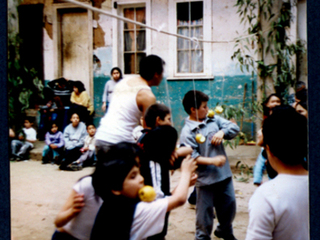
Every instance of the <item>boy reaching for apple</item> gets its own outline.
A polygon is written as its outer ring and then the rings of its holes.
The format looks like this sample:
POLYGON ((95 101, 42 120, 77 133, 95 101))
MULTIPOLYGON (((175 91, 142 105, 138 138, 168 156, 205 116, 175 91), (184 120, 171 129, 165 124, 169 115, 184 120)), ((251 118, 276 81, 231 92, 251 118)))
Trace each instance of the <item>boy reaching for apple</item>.
POLYGON ((214 215, 213 208, 215 208, 216 215, 219 223, 214 233, 217 237, 230 240, 236 239, 233 234, 232 224, 236 211, 236 202, 232 178, 232 174, 223 145, 223 139, 233 139, 239 132, 239 127, 234 123, 219 116, 214 115, 207 118, 208 108, 207 104, 209 97, 202 92, 195 90, 191 90, 185 94, 182 102, 185 110, 189 116, 185 119, 185 124, 182 129, 180 139, 181 143, 191 146, 193 149, 191 156, 197 161, 198 167, 197 171, 198 177, 196 184, 196 234, 195 239, 211 239, 214 215))
POLYGON ((97 161, 96 170, 93 175, 93 179, 92 183, 95 191, 104 201, 97 215, 91 234, 91 240, 100 239, 145 239, 162 231, 164 224, 165 216, 167 212, 184 204, 187 198, 188 190, 190 184, 194 184, 196 177, 193 173, 197 167, 195 161, 189 156, 182 162, 181 169, 181 176, 178 184, 171 196, 163 198, 150 202, 143 202, 139 201, 139 191, 144 185, 144 178, 141 176, 139 168, 139 159, 141 155, 141 150, 137 145, 132 143, 123 142, 116 145, 111 146, 109 150, 100 154, 97 161))

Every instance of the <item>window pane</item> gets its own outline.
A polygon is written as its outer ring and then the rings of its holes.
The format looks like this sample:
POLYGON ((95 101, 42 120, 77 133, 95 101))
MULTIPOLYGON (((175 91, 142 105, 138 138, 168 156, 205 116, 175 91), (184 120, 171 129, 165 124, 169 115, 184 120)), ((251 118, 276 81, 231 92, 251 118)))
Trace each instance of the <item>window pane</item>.
MULTIPOLYGON (((177 41, 178 41, 177 44, 178 49, 189 49, 189 43, 190 41, 186 39, 180 38, 178 36, 177 41)), ((189 28, 187 27, 181 27, 179 28, 178 29, 178 34, 183 35, 189 37, 189 28)))
POLYGON ((192 65, 191 63, 192 72, 196 73, 203 72, 203 52, 202 50, 199 50, 195 51, 191 51, 192 59, 192 65))
POLYGON ((134 35, 134 31, 127 31, 129 32, 124 32, 124 50, 127 51, 134 51, 135 49, 134 35))
MULTIPOLYGON (((130 23, 125 23, 124 26, 123 36, 124 42, 124 74, 134 74, 138 73, 139 63, 141 57, 146 55, 144 51, 146 50, 146 28, 130 23)), ((123 16, 136 21, 145 24, 146 22, 146 14, 145 7, 140 7, 138 8, 130 8, 124 9, 123 16)))
MULTIPOLYGON (((202 29, 204 28, 201 27, 191 27, 191 37, 194 37, 198 39, 203 38, 203 33, 202 29)), ((191 47, 192 49, 194 48, 198 48, 202 49, 203 48, 202 44, 204 43, 200 42, 196 42, 192 41, 191 43, 191 47)))
POLYGON ((124 54, 124 58, 125 66, 124 70, 125 74, 134 74, 135 72, 135 58, 134 54, 124 54))
POLYGON ((187 51, 179 51, 178 54, 178 72, 185 73, 191 72, 189 70, 189 52, 187 51))
POLYGON ((137 31, 137 49, 138 51, 142 51, 145 50, 146 46, 145 40, 146 38, 145 34, 146 36, 145 30, 141 30, 143 31, 137 31))
MULTIPOLYGON (((134 20, 134 8, 126 8, 128 9, 124 9, 124 17, 129 19, 134 20)), ((124 29, 130 29, 130 30, 134 29, 134 24, 132 23, 124 22, 124 29)))
POLYGON ((196 25, 198 24, 202 25, 203 11, 203 2, 191 2, 191 21, 192 25, 196 25))
POLYGON ((137 72, 138 74, 140 69, 139 68, 139 64, 141 59, 147 55, 144 53, 139 53, 137 54, 137 58, 136 65, 137 63, 136 70, 137 68, 137 72))

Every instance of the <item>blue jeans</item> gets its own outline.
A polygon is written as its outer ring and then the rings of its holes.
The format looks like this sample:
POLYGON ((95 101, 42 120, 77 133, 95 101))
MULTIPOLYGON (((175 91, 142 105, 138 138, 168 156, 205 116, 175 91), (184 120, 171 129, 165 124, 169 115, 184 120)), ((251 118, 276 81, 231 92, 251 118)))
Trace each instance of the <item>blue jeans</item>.
POLYGON ((253 178, 253 183, 256 183, 261 184, 263 176, 263 174, 266 169, 265 161, 267 160, 267 159, 263 157, 262 152, 263 152, 263 148, 261 148, 260 154, 258 156, 256 160, 255 167, 254 165, 253 178))
POLYGON ((58 149, 59 148, 55 149, 50 148, 50 146, 49 145, 45 145, 43 149, 42 156, 42 157, 46 157, 50 154, 52 154, 53 160, 55 157, 59 157, 60 155, 58 149))
POLYGON ((12 150, 12 154, 13 156, 26 157, 26 156, 28 153, 28 151, 34 146, 29 142, 25 141, 25 142, 18 140, 14 139, 16 140, 12 140, 11 145, 12 150))

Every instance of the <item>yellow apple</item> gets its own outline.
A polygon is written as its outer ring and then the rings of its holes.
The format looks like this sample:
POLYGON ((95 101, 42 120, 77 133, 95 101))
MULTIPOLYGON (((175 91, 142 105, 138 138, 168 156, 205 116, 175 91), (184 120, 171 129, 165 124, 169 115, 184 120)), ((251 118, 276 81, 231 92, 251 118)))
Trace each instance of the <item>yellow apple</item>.
POLYGON ((221 114, 222 113, 224 109, 220 106, 216 106, 215 111, 216 113, 221 114))
POLYGON ((156 193, 153 187, 148 185, 145 186, 140 189, 138 194, 141 201, 147 202, 151 202, 155 200, 156 196, 156 193))
POLYGON ((215 113, 214 111, 210 109, 207 114, 207 117, 212 118, 214 117, 215 113))
POLYGON ((197 134, 196 135, 196 142, 201 144, 205 142, 206 138, 200 133, 199 133, 197 134))

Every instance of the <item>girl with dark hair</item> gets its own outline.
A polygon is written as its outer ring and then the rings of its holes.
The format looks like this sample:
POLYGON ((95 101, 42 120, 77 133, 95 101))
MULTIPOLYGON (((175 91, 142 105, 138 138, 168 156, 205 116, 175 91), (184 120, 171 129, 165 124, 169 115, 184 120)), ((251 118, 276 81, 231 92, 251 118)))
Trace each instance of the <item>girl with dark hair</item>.
MULTIPOLYGON (((258 156, 254 167, 253 176, 253 184, 259 186, 262 182, 263 173, 267 168, 268 176, 270 179, 275 177, 277 174, 267 162, 267 158, 266 153, 264 148, 262 146, 259 156, 258 156)), ((270 94, 262 104, 263 108, 263 119, 265 119, 271 115, 274 108, 283 104, 282 98, 277 94, 273 93, 274 94, 270 94)), ((258 133, 258 145, 261 147, 263 143, 262 130, 261 128, 258 133)))
POLYGON ((122 73, 120 69, 121 68, 115 67, 113 69, 112 67, 110 74, 112 78, 108 81, 107 81, 105 85, 104 90, 102 97, 102 102, 103 102, 102 106, 102 110, 107 112, 108 106, 112 98, 112 94, 115 86, 123 77, 122 78, 122 73))
POLYGON ((89 95, 86 91, 84 84, 80 81, 75 81, 73 85, 73 91, 71 95, 70 102, 71 100, 71 108, 73 112, 78 112, 79 115, 81 120, 82 120, 86 123, 92 120, 94 109, 94 107, 89 95))

